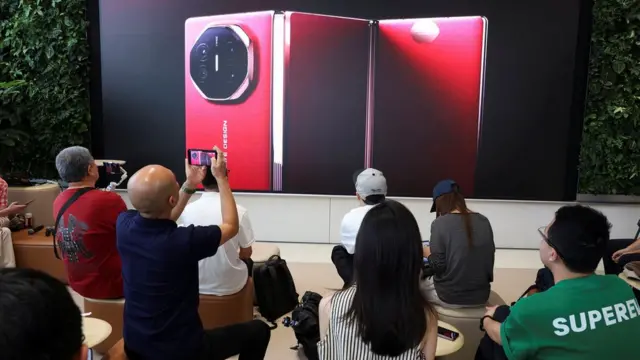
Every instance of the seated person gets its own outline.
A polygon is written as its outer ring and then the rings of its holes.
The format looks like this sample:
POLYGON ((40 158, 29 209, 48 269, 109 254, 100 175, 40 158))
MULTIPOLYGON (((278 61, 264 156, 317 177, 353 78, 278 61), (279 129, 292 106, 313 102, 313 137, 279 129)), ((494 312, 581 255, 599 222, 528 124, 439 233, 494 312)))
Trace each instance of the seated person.
MULTIPOLYGON (((246 284, 248 276, 251 276, 253 262, 250 257, 252 252, 252 245, 255 240, 250 220, 247 211, 244 207, 237 205, 237 209, 239 221, 239 230, 238 234, 222 245, 215 255, 204 259, 199 262, 199 286, 201 294, 222 296, 234 294, 242 290, 246 284)), ((206 226, 222 224, 221 201, 217 182, 211 171, 207 171, 202 183, 205 191, 199 199, 187 205, 178 222, 182 226, 206 226)))
POLYGON ((84 337, 82 327, 82 320, 80 311, 64 284, 47 274, 33 269, 1 269, 0 274, 0 313, 2 317, 0 324, 0 348, 2 352, 1 359, 6 360, 30 360, 35 359, 68 360, 86 360, 88 356, 88 349, 83 343, 84 337))
POLYGON ((626 283, 615 276, 608 275, 602 276, 594 273, 606 249, 611 225, 603 214, 591 208, 579 205, 563 206, 556 212, 555 217, 546 228, 540 230, 541 241, 539 253, 542 262, 553 274, 555 285, 547 290, 519 300, 511 309, 506 306, 488 308, 482 322, 490 339, 484 338, 478 353, 485 358, 495 358, 496 351, 503 350, 507 359, 555 359, 572 360, 630 359, 638 358, 638 347, 631 339, 640 329, 640 308, 631 289, 626 283))
POLYGON ((467 307, 484 306, 489 298, 493 279, 495 248, 492 228, 488 219, 484 216, 468 209, 464 197, 460 191, 459 187, 453 180, 443 180, 436 185, 433 192, 433 204, 431 212, 436 212, 436 219, 432 222, 431 229, 430 246, 424 248, 424 256, 428 258, 429 264, 434 277, 425 279, 421 284, 423 291, 428 300, 436 304, 447 307, 467 307))
POLYGON ((99 176, 98 167, 87 148, 74 146, 62 150, 57 156, 55 162, 60 178, 69 184, 68 189, 59 194, 53 203, 53 215, 56 220, 63 206, 65 206, 80 189, 91 189, 71 203, 60 219, 55 236, 56 242, 65 265, 70 287, 82 296, 97 299, 114 299, 123 297, 123 287, 120 258, 116 246, 116 221, 119 214, 127 210, 127 206, 118 194, 94 189, 99 176))
POLYGON ((11 233, 10 229, 8 228, 11 222, 10 217, 23 212, 27 205, 22 205, 15 202, 8 205, 8 185, 0 176, 0 268, 8 268, 15 267, 16 265, 11 233))
POLYGON ((354 180, 356 191, 356 197, 360 206, 353 209, 344 216, 341 225, 341 245, 337 245, 333 249, 331 258, 339 274, 346 286, 352 282, 353 276, 353 257, 356 246, 356 238, 363 218, 372 207, 380 203, 385 201, 387 190, 387 183, 383 173, 375 169, 369 168, 354 173, 354 180))
MULTIPOLYGON (((270 328, 260 319, 210 330, 204 330, 198 312, 199 302, 198 261, 215 255, 219 247, 237 235, 239 226, 237 207, 228 182, 224 157, 220 156, 213 163, 211 168, 190 166, 185 159, 186 181, 180 188, 175 176, 170 170, 158 165, 146 166, 134 174, 128 182, 128 192, 134 209, 119 215, 117 227, 118 249, 122 258, 125 296, 126 300, 124 311, 124 347, 129 360, 174 360, 225 359, 238 354, 240 359, 251 360, 263 359, 270 339, 270 328), (176 223, 196 188, 204 178, 206 171, 212 171, 218 184, 222 220, 220 225, 178 227, 176 223)), ((216 147, 217 154, 223 153, 216 147)))
POLYGON ((607 242, 607 250, 603 259, 603 263, 606 274, 618 275, 623 271, 625 264, 636 261, 640 261, 640 238, 638 239, 612 239, 607 242))
POLYGON ((422 359, 434 360, 437 340, 437 313, 420 292, 419 282, 422 266, 422 247, 420 231, 415 217, 405 206, 395 201, 389 200, 371 208, 364 217, 357 236, 354 264, 354 284, 322 299, 319 306, 320 340, 318 350, 320 360, 343 359, 422 359))

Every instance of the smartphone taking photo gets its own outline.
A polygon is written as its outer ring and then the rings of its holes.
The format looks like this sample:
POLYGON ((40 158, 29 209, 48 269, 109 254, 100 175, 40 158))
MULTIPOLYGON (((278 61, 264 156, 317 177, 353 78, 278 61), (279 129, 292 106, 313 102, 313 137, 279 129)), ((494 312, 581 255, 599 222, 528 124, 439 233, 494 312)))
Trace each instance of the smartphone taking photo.
POLYGON ((189 165, 198 166, 211 166, 213 159, 217 158, 217 151, 215 150, 192 149, 188 149, 188 161, 189 165))

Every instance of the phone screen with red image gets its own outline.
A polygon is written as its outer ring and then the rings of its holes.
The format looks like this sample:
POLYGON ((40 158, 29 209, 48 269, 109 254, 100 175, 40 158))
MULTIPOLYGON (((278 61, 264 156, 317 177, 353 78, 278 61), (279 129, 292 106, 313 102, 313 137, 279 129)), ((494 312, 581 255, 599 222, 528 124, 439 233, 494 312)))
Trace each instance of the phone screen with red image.
POLYGON ((459 333, 456 332, 442 327, 438 326, 438 337, 442 338, 447 340, 454 341, 459 337, 459 333))
POLYGON ((217 152, 214 150, 188 149, 188 161, 190 165, 199 166, 211 166, 212 162, 217 156, 217 152))

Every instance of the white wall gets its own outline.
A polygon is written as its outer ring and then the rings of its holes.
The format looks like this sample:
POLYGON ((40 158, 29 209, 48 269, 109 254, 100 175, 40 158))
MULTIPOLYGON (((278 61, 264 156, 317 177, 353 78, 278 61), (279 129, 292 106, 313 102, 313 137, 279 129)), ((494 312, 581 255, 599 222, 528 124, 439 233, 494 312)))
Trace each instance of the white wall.
MULTIPOLYGON (((262 241, 301 243, 339 243, 340 223, 343 215, 358 204, 355 197, 343 196, 295 195, 271 194, 258 194, 236 193, 236 201, 248 209, 257 240, 262 241)), ((478 200, 469 199, 467 204, 470 208, 487 216, 492 224, 497 248, 510 249, 538 249, 540 237, 537 231, 538 227, 545 226, 552 218, 554 213, 563 203, 555 202, 478 200)), ((637 222, 640 217, 640 206, 627 204, 587 204, 602 211, 613 225, 611 238, 631 238, 637 230, 637 222)), ((430 224, 435 216, 430 213, 431 199, 397 198, 413 212, 417 219, 424 239, 429 239, 430 224)), ((128 206, 131 206, 126 191, 119 191, 128 206)), ((196 194, 191 199, 196 200, 200 196, 196 194)))

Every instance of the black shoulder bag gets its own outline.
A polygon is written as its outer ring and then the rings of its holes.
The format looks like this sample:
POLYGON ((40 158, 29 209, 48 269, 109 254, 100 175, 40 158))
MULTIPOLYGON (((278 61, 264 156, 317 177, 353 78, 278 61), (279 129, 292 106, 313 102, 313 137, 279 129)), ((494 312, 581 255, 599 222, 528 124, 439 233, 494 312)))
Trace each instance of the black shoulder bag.
POLYGON ((92 190, 96 189, 91 187, 87 187, 83 188, 77 190, 63 205, 60 209, 56 218, 53 234, 52 233, 53 239, 53 247, 54 253, 57 259, 61 259, 58 253, 56 240, 59 223, 65 213, 71 205, 83 195, 92 190))

